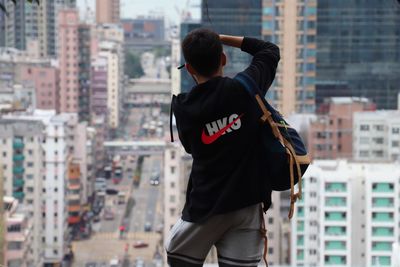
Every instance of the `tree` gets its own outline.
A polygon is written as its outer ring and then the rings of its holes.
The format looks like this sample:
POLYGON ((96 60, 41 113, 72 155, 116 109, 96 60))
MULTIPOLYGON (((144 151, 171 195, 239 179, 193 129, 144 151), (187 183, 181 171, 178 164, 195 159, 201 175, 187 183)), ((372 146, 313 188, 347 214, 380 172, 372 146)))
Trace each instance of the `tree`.
POLYGON ((127 52, 126 56, 125 57, 125 68, 124 66, 125 74, 130 78, 138 78, 144 75, 144 73, 143 69, 141 65, 140 58, 137 54, 132 54, 134 53, 127 52))
MULTIPOLYGON (((5 3, 6 1, 10 1, 14 3, 15 6, 17 4, 17 0, 7 0, 3 3, 0 3, 0 10, 5 13, 7 14, 7 9, 6 11, 5 3)), ((40 0, 26 0, 27 2, 32 3, 34 2, 38 4, 38 5, 40 4, 40 0)))

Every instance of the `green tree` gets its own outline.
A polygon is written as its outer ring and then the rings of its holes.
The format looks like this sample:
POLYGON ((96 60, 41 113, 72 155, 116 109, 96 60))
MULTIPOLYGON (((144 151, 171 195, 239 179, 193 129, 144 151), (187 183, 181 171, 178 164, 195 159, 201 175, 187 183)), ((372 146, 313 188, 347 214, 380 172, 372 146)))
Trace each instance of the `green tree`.
POLYGON ((130 78, 138 78, 144 75, 144 73, 143 69, 141 65, 140 58, 138 55, 133 53, 127 52, 125 58, 125 68, 124 66, 125 74, 130 78))
MULTIPOLYGON (((0 3, 0 10, 3 12, 7 13, 6 6, 5 8, 5 3, 8 1, 10 1, 14 3, 16 5, 18 1, 16 0, 8 0, 4 1, 4 3, 0 3)), ((38 4, 38 5, 40 4, 40 0, 26 0, 27 2, 32 3, 34 2, 38 4)))

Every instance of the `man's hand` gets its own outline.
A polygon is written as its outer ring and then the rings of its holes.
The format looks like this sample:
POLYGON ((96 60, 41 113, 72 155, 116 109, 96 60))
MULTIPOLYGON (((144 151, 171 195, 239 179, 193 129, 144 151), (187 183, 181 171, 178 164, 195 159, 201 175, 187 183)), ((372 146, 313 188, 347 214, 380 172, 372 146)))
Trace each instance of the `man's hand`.
POLYGON ((241 47, 244 37, 240 36, 236 36, 224 35, 220 34, 222 35, 219 35, 220 39, 222 43, 222 44, 233 47, 240 48, 242 48, 241 47))

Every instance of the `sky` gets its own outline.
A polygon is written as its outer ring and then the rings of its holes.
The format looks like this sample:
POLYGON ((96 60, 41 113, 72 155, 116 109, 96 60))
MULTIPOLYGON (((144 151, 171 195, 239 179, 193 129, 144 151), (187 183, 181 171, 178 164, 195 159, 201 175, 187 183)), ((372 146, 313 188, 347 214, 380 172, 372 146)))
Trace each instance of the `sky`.
MULTIPOLYGON (((132 18, 136 17, 140 15, 148 15, 155 10, 157 14, 162 13, 165 15, 167 22, 171 22, 176 24, 179 23, 180 19, 179 13, 177 12, 176 8, 180 9, 180 10, 188 5, 192 14, 192 18, 200 18, 200 12, 198 6, 196 9, 195 5, 199 6, 200 0, 121 0, 121 18, 132 18)), ((87 3, 94 12, 95 0, 77 0, 81 12, 85 10, 85 1, 87 3)))

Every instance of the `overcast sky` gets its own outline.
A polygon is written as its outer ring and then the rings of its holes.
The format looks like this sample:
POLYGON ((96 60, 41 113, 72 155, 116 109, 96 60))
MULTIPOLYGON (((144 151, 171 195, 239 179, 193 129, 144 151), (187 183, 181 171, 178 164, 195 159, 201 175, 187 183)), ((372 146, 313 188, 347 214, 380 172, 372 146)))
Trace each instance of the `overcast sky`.
MULTIPOLYGON (((132 18, 136 17, 140 15, 147 15, 154 11, 158 13, 164 13, 166 17, 167 21, 178 23, 179 21, 179 16, 176 7, 179 9, 185 8, 189 2, 190 10, 193 18, 199 18, 200 16, 199 8, 194 6, 198 6, 201 0, 135 0, 121 0, 121 18, 132 18)), ((85 2, 87 2, 94 12, 95 0, 78 0, 78 5, 81 11, 85 10, 85 2)))

